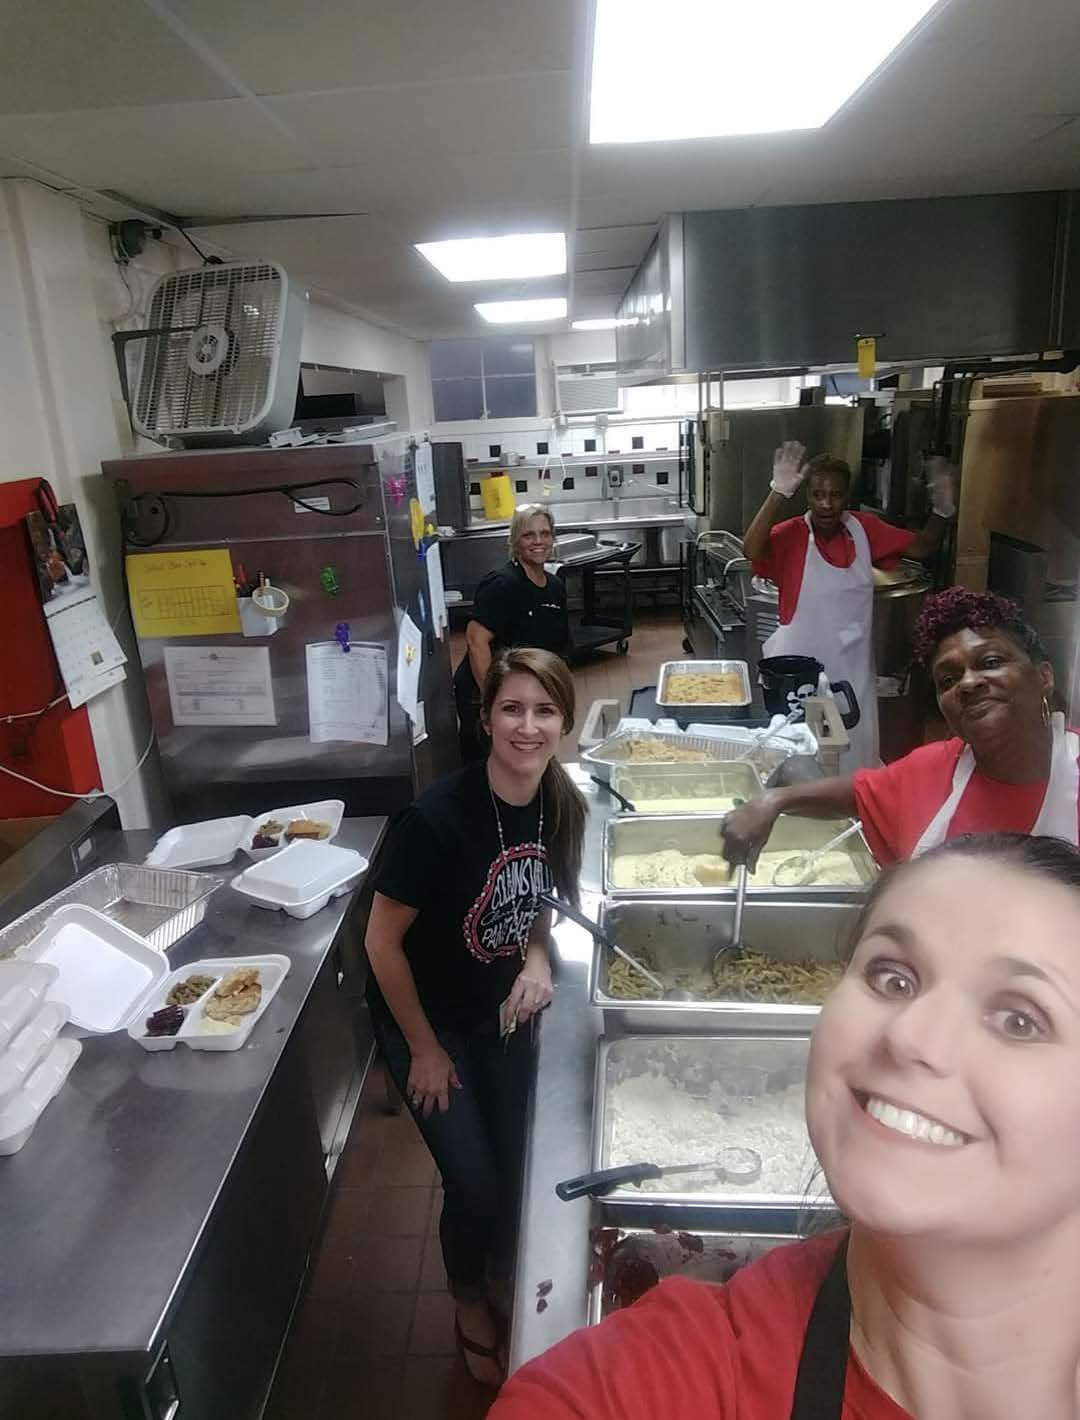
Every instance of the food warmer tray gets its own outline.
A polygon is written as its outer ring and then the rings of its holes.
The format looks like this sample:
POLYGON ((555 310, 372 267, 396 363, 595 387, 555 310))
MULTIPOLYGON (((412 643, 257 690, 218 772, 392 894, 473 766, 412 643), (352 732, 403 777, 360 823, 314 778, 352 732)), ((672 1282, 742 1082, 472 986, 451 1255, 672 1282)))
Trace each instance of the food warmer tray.
MULTIPOLYGON (((683 898, 734 894, 734 881, 715 886, 702 884, 668 887, 649 886, 631 887, 615 886, 613 873, 614 859, 618 853, 649 853, 673 847, 686 854, 710 854, 722 856, 721 824, 724 816, 700 814, 650 815, 619 813, 605 821, 603 847, 603 892, 607 895, 623 898, 683 898)), ((770 900, 850 901, 860 899, 865 888, 877 876, 878 868, 861 832, 848 839, 842 849, 853 861, 861 881, 858 885, 836 886, 806 884, 788 889, 757 882, 752 875, 748 881, 747 900, 762 896, 770 900)), ((820 848, 851 824, 851 820, 808 819, 793 815, 780 815, 762 851, 795 853, 820 848)))
POLYGON ((653 1275, 657 1281, 676 1275, 692 1280, 717 1285, 727 1282, 744 1267, 758 1260, 776 1247, 800 1240, 794 1232, 730 1232, 692 1226, 688 1224, 680 1228, 602 1225, 590 1231, 590 1255, 588 1325, 594 1325, 631 1302, 653 1275))
POLYGON ((155 949, 163 953, 203 921, 212 894, 223 885, 223 880, 208 874, 136 864, 117 863, 100 867, 0 929, 0 958, 10 957, 40 934, 50 916, 59 908, 78 904, 97 910, 147 941, 155 949))
MULTIPOLYGON (((762 785, 757 769, 748 761, 736 762, 648 764, 636 763, 615 766, 612 773, 611 785, 618 793, 636 804, 638 812, 653 812, 640 809, 639 801, 671 799, 690 799, 731 798, 746 801, 761 795, 762 785)), ((704 807, 698 810, 679 809, 678 812, 705 812, 714 814, 723 810, 704 807)))
POLYGON ((703 757, 697 765, 746 760, 756 768, 761 778, 765 779, 797 752, 794 745, 785 745, 781 740, 772 740, 767 745, 753 746, 753 737, 762 735, 761 731, 749 731, 739 725, 718 726, 715 734, 695 734, 669 730, 659 730, 654 727, 618 729, 593 749, 583 752, 580 757, 598 777, 608 781, 616 767, 639 768, 668 767, 693 761, 637 761, 628 759, 630 741, 646 739, 668 746, 690 748, 700 752, 703 757))
MULTIPOLYGON (((811 1031, 821 1008, 817 1005, 718 1000, 699 1001, 631 1000, 607 994, 608 949, 595 943, 589 980, 590 1002, 604 1012, 605 1033, 621 1032, 802 1033, 811 1031)), ((715 951, 729 941, 734 914, 734 898, 674 901, 660 898, 611 901, 602 904, 600 924, 618 944, 633 955, 645 951, 662 977, 666 968, 710 970, 715 951)), ((826 902, 803 899, 746 902, 742 936, 747 945, 780 961, 842 962, 860 909, 856 902, 826 902)))
POLYGON ((682 714, 698 711, 733 710, 747 708, 753 703, 753 694, 747 662, 737 660, 718 659, 714 660, 681 660, 664 662, 660 665, 655 700, 657 705, 663 709, 682 714), (692 702, 676 701, 667 698, 667 688, 670 677, 675 674, 720 674, 735 673, 740 679, 741 696, 732 700, 709 700, 692 702))
MULTIPOLYGON (((716 1114, 715 1149, 749 1144, 761 1153, 760 1140, 738 1127, 739 1102, 749 1094, 770 1094, 804 1084, 809 1047, 808 1036, 681 1036, 637 1035, 600 1041, 596 1059, 591 1169, 598 1170, 633 1161, 624 1155, 613 1156, 609 1147, 609 1093, 619 1081, 645 1074, 666 1074, 687 1084, 694 1093, 687 1092, 688 1105, 711 1104, 726 1095, 732 1117, 716 1114)), ((802 1232, 801 1222, 835 1209, 802 1123, 798 1158, 793 1158, 778 1147, 771 1156, 791 1177, 794 1185, 785 1189, 770 1188, 764 1178, 753 1184, 707 1183, 708 1174, 671 1176, 639 1187, 629 1185, 616 1188, 593 1204, 601 1216, 608 1205, 651 1209, 650 1220, 673 1224, 681 1209, 706 1208, 734 1220, 758 1218, 766 1212, 788 1223, 777 1231, 802 1232)), ((692 1162, 709 1157, 697 1150, 692 1157, 652 1159, 657 1164, 692 1162)))

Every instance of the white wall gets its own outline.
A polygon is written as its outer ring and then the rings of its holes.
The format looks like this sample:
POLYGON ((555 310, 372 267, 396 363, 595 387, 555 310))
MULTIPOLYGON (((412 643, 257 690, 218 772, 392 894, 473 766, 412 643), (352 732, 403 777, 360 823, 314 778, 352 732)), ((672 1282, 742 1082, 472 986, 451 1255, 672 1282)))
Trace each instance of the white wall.
MULTIPOLYGON (((116 406, 119 394, 107 336, 108 315, 124 311, 114 293, 104 315, 100 303, 109 256, 104 226, 87 222, 78 203, 29 180, 0 182, 0 305, 5 317, 0 328, 0 480, 47 477, 61 502, 74 502, 78 508, 98 593, 111 621, 123 606, 119 523, 112 495, 100 475, 101 461, 119 456, 125 447, 116 406)), ((126 613, 117 621, 117 631, 128 657, 128 680, 90 701, 88 710, 103 786, 111 788, 127 778, 149 741, 150 723, 137 654, 126 613)), ((117 798, 125 826, 146 826, 161 806, 161 787, 152 753, 142 773, 119 789, 117 798)), ((69 802, 57 797, 58 813, 69 802)))
POLYGON ((302 347, 302 360, 307 363, 332 365, 373 371, 395 377, 384 382, 388 418, 397 419, 400 430, 426 428, 433 420, 428 345, 375 326, 343 311, 310 302, 307 310, 302 347))

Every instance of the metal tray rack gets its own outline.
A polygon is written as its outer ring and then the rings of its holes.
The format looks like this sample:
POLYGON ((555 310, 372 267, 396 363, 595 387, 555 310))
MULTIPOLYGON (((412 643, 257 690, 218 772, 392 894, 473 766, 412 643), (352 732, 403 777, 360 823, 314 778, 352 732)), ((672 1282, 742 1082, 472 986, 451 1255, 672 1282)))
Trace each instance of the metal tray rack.
POLYGON ((98 910, 146 940, 154 948, 163 953, 203 921, 211 895, 224 884, 222 879, 202 873, 121 863, 106 865, 92 872, 0 929, 0 959, 15 955, 41 932, 50 916, 60 907, 79 904, 98 910))
MULTIPOLYGON (((589 986, 591 1003, 604 1012, 605 1031, 680 1033, 700 1030, 715 1034, 809 1034, 821 1009, 818 1005, 756 1002, 717 999, 687 1002, 650 999, 632 1000, 607 994, 608 951, 596 943, 593 954, 589 986)), ((717 948, 729 941, 735 901, 728 900, 616 900, 602 904, 600 923, 616 942, 632 954, 645 953, 662 976, 665 968, 709 970, 717 948)), ((780 961, 807 960, 835 963, 843 960, 859 909, 857 902, 825 902, 802 899, 782 901, 747 901, 742 932, 747 945, 780 961)))
MULTIPOLYGON (((603 893, 620 898, 660 898, 673 899, 734 894, 733 882, 712 887, 700 884, 670 887, 622 887, 614 884, 614 859, 619 852, 648 853, 673 847, 686 854, 721 854, 720 826, 724 815, 691 814, 647 815, 623 813, 611 816, 604 825, 603 867, 603 893)), ((876 876, 879 870, 862 835, 858 833, 843 846, 852 861, 862 882, 852 886, 806 885, 787 889, 749 880, 748 899, 763 897, 773 901, 798 899, 844 901, 858 900, 864 889, 876 876)), ((821 847, 847 826, 850 821, 809 819, 791 815, 780 815, 765 846, 765 851, 799 852, 821 847)))

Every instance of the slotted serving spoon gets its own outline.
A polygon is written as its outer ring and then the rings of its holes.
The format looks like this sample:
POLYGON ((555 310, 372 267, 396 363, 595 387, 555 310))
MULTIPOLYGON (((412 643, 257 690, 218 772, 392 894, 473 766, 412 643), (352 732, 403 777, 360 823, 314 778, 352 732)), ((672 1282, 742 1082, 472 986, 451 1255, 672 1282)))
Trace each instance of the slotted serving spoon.
POLYGON ((748 876, 747 864, 744 862, 736 867, 736 899, 730 940, 715 951, 712 963, 712 973, 714 980, 718 980, 718 970, 724 962, 738 958, 741 954, 742 946, 742 926, 748 876))
POLYGON ((690 1001, 695 999, 690 992, 679 989, 667 989, 661 979, 617 944, 597 923, 568 903, 550 894, 544 893, 539 895, 539 902, 564 915, 590 933, 596 941, 623 960, 649 982, 668 1001, 690 1001))
POLYGON ((773 874, 773 885, 779 887, 796 887, 805 883, 812 875, 817 863, 823 856, 860 831, 862 827, 861 821, 856 820, 853 824, 818 849, 794 854, 778 863, 773 874))

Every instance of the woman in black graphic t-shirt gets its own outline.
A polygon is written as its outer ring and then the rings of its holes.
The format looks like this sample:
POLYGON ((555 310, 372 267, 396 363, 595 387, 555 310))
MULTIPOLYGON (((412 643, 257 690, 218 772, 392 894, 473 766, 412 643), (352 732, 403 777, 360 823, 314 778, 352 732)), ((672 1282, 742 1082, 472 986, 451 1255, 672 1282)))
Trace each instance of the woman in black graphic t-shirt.
POLYGON ((456 1308, 456 1335, 469 1369, 477 1379, 497 1384, 503 1372, 495 1310, 504 1314, 515 1247, 532 1032, 521 1029, 552 997, 548 936, 551 914, 539 910, 538 895, 554 884, 562 895, 577 901, 585 815, 584 801, 555 757, 560 738, 574 727, 574 688, 562 659, 544 650, 523 647, 497 656, 485 679, 481 718, 492 743, 487 757, 434 784, 399 817, 377 867, 366 945, 372 971, 368 993, 378 1043, 442 1174, 445 1197, 439 1236, 456 1308))

